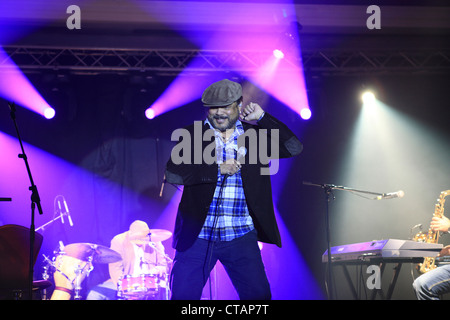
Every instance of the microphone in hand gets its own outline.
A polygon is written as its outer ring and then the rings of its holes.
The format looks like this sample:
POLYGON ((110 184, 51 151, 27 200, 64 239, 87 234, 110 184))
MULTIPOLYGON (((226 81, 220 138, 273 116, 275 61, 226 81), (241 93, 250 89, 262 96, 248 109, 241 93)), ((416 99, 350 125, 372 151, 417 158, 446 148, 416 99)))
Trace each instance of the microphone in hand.
POLYGON ((247 152, 247 150, 245 147, 241 146, 238 150, 237 152, 236 159, 229 159, 220 165, 220 169, 221 173, 225 175, 230 176, 236 173, 240 170, 242 166, 240 162, 243 160, 247 152))

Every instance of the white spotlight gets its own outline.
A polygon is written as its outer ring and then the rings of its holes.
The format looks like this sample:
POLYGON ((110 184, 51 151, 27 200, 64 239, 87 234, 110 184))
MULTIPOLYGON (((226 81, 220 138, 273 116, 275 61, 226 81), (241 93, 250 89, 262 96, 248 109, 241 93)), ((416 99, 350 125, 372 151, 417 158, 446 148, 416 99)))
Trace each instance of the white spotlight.
POLYGON ((52 119, 55 115, 55 110, 52 108, 49 107, 44 110, 44 117, 47 119, 52 119))
POLYGON ((155 113, 153 109, 149 108, 145 111, 146 118, 147 117, 149 119, 153 119, 155 117, 155 113))
POLYGON ((282 59, 284 58, 284 54, 281 50, 277 49, 276 49, 274 50, 273 51, 273 55, 278 59, 282 59))
POLYGON ((306 107, 302 109, 301 108, 300 114, 301 118, 305 120, 306 120, 310 119, 312 114, 310 109, 306 107))
POLYGON ((373 104, 376 100, 376 98, 373 92, 367 91, 362 94, 362 100, 365 105, 369 105, 373 104))

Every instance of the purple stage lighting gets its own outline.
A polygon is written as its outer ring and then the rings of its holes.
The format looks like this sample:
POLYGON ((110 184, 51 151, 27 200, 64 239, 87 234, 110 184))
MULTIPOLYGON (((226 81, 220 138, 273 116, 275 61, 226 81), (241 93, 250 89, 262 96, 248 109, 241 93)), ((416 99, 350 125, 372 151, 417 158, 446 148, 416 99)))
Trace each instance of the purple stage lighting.
POLYGON ((276 49, 273 52, 273 56, 274 54, 275 58, 279 59, 283 59, 284 58, 284 54, 283 51, 279 50, 280 49, 276 49))
POLYGON ((0 46, 0 60, 3 61, 4 69, 3 73, 0 77, 0 96, 4 99, 15 103, 39 114, 48 119, 55 117, 55 110, 47 103, 15 64, 7 55, 0 46))
MULTIPOLYGON (((153 119, 149 116, 156 117, 164 113, 187 104, 197 99, 199 99, 204 89, 212 83, 222 79, 217 75, 213 75, 209 77, 198 76, 189 74, 190 68, 182 72, 170 85, 165 91, 145 112, 148 119, 153 119)), ((196 65, 201 61, 194 59, 190 66, 195 69, 196 65)))
MULTIPOLYGON (((297 36, 299 24, 294 20, 296 15, 294 6, 290 3, 262 3, 254 4, 250 3, 200 2, 185 4, 180 2, 175 7, 171 4, 156 6, 145 3, 139 3, 154 19, 165 18, 159 11, 171 10, 178 21, 164 20, 160 21, 169 25, 173 24, 175 29, 181 19, 187 24, 197 24, 201 30, 204 26, 213 27, 214 32, 207 33, 194 31, 199 28, 189 28, 181 32, 186 37, 201 48, 201 54, 210 52, 217 53, 223 51, 227 57, 231 51, 235 54, 229 59, 225 59, 220 67, 221 71, 227 68, 232 72, 239 73, 283 103, 305 119, 309 119, 310 112, 300 55, 300 44, 297 36), (254 62, 251 57, 258 56, 258 62, 267 52, 267 63, 254 62), (274 52, 273 44, 288 42, 281 50, 274 52), (292 35, 289 39, 280 39, 280 35, 292 35), (280 59, 282 53, 285 59, 280 59), (192 20, 193 15, 196 19, 192 20)), ((191 71, 203 70, 204 66, 197 64, 205 61, 199 60, 190 64, 155 103, 151 108, 155 111, 156 116, 199 98, 203 89, 212 82, 211 79, 201 85, 197 84, 199 77, 194 78, 185 76, 191 71)))
POLYGON ((3 69, 2 74, 0 77, 0 96, 6 100, 13 102, 43 116, 48 119, 54 118, 55 110, 46 102, 29 81, 15 64, 8 56, 0 46, 0 61, 2 61, 3 69))
POLYGON ((149 119, 153 119, 155 116, 155 112, 152 108, 148 108, 145 112, 146 117, 149 119))

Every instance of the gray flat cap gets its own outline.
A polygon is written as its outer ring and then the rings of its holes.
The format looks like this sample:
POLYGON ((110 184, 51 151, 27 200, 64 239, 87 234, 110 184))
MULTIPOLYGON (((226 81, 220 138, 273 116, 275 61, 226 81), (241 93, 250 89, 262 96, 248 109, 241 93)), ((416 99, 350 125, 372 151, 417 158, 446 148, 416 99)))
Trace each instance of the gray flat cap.
POLYGON ((236 82, 231 81, 227 79, 222 80, 212 84, 207 88, 205 90, 202 95, 202 101, 205 107, 218 107, 225 106, 229 105, 237 100, 242 97, 242 88, 240 84, 236 82))

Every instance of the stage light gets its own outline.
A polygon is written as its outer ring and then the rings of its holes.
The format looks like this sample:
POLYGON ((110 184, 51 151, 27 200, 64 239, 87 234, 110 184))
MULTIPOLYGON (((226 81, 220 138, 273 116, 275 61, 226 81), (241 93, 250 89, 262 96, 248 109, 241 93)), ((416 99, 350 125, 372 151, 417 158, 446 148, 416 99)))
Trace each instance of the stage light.
POLYGON ((362 94, 362 100, 365 106, 366 105, 373 105, 375 103, 376 99, 376 98, 374 93, 370 91, 367 91, 362 94))
POLYGON ((273 51, 273 55, 278 59, 282 59, 284 58, 284 54, 281 50, 277 49, 276 49, 274 50, 273 51))
POLYGON ((191 68, 196 68, 202 63, 200 59, 193 59, 193 60, 186 69, 181 72, 178 76, 169 86, 146 111, 145 113, 148 119, 156 118, 165 113, 192 102, 193 101, 200 98, 204 90, 212 83, 223 79, 222 74, 218 73, 202 77, 195 76, 190 73, 191 68))
POLYGON ((4 73, 0 76, 0 97, 1 97, 18 105, 24 107, 45 117, 51 119, 46 115, 43 113, 47 112, 50 117, 50 111, 46 111, 53 108, 48 104, 41 95, 4 50, 0 46, 0 60, 7 70, 9 71, 4 73))
POLYGON ((301 109, 300 114, 300 115, 302 119, 306 120, 310 119, 312 114, 310 109, 305 107, 306 108, 301 109))
MULTIPOLYGON (((232 71, 238 73, 291 109, 299 115, 302 108, 309 105, 302 61, 299 32, 303 28, 297 20, 290 21, 291 17, 295 16, 296 8, 292 5, 272 3, 258 4, 215 2, 200 2, 193 4, 177 6, 176 10, 189 17, 188 13, 192 12, 194 17, 196 12, 208 13, 208 21, 204 21, 205 25, 212 23, 216 26, 217 32, 211 36, 205 37, 192 29, 182 33, 205 52, 223 51, 228 53, 236 51, 239 56, 243 53, 242 58, 226 58, 223 66, 232 71), (230 29, 241 16, 248 16, 249 8, 258 19, 257 24, 253 21, 248 21, 243 25, 239 24, 240 31, 238 36, 230 29), (254 64, 247 56, 247 52, 251 53, 256 51, 267 53, 267 60, 254 64), (274 16, 276 12, 280 13, 279 21, 274 26, 274 16), (254 32, 256 25, 261 36, 255 37, 254 32), (218 12, 233 12, 225 17, 218 12), (257 70, 246 71, 253 68, 258 65, 257 70), (285 56, 280 60, 281 55, 285 56)), ((205 66, 205 60, 203 56, 195 57, 156 101, 150 106, 155 112, 155 117, 200 98, 203 91, 211 82, 209 76, 192 78, 192 74, 198 74, 205 66), (197 82, 205 78, 207 83, 201 85, 197 82)), ((148 2, 142 2, 141 6, 154 17, 158 17, 158 10, 164 10, 163 7, 153 6, 148 2)), ((230 75, 226 74, 218 80, 230 75)))
POLYGON ((49 107, 44 110, 44 117, 47 119, 52 119, 55 115, 55 110, 52 108, 49 107))
POLYGON ((153 119, 155 116, 155 112, 152 108, 148 108, 147 110, 146 108, 145 115, 148 119, 153 119))

